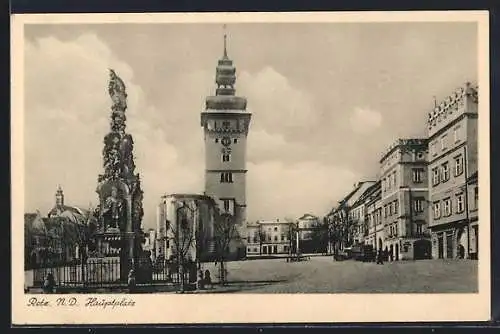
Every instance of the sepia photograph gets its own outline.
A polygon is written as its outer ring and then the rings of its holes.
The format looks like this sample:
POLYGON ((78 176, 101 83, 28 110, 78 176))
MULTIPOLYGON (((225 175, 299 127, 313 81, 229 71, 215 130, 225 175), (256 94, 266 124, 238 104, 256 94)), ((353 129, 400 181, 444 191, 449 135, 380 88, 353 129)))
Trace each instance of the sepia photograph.
MULTIPOLYGON (((165 300, 171 313, 173 299, 199 303, 188 295, 252 301, 253 308, 273 309, 273 298, 322 296, 354 313, 352 303, 388 295, 412 304, 410 295, 433 298, 424 314, 440 304, 439 298, 482 296, 487 304, 489 295, 489 230, 489 161, 487 129, 481 138, 479 128, 489 126, 488 91, 487 53, 480 29, 488 14, 452 17, 412 16, 353 16, 338 14, 328 21, 324 16, 277 16, 201 14, 188 20, 183 14, 127 20, 127 15, 105 21, 104 16, 79 20, 66 15, 17 20, 15 79, 13 87, 18 109, 13 111, 13 184, 17 184, 13 199, 13 257, 20 271, 12 270, 18 285, 23 280, 22 307, 40 309, 39 305, 62 306, 69 312, 73 303, 85 308, 122 310, 146 298, 165 300)), ((490 310, 485 303, 479 310, 490 310)))

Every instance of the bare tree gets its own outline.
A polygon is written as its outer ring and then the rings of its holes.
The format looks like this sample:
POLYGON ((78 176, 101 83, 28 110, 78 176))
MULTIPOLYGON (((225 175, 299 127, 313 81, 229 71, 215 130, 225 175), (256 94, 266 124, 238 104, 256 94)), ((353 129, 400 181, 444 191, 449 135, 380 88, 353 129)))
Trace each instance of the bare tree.
POLYGON ((227 258, 230 252, 229 248, 231 240, 235 239, 237 233, 236 232, 234 216, 227 213, 225 213, 218 216, 215 223, 215 236, 216 258, 216 264, 219 263, 219 273, 220 281, 221 285, 225 285, 226 281, 226 270, 225 266, 227 258))
POLYGON ((176 263, 178 270, 180 289, 181 293, 185 291, 186 279, 186 275, 185 271, 187 262, 187 257, 196 239, 196 225, 191 215, 195 209, 190 208, 186 202, 182 202, 182 205, 177 210, 177 220, 176 224, 170 224, 171 238, 172 238, 175 254, 176 263))

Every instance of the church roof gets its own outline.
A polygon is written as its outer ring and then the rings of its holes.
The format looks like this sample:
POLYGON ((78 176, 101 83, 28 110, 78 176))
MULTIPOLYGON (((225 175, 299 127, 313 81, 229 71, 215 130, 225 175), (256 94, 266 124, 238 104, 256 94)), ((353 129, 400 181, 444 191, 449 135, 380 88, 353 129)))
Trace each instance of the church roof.
POLYGON ((89 214, 89 210, 80 208, 81 207, 73 206, 64 205, 60 206, 56 206, 48 213, 48 217, 65 217, 74 223, 78 224, 82 224, 86 225, 87 221, 87 218, 89 214))

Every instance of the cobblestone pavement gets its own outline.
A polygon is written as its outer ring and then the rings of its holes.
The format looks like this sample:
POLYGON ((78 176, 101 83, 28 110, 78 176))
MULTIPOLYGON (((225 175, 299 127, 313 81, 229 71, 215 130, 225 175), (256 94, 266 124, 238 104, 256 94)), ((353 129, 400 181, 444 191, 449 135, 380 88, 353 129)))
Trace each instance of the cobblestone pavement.
MULTIPOLYGON (((308 261, 287 263, 284 259, 256 260, 233 262, 227 263, 229 284, 225 287, 215 287, 212 292, 267 293, 468 293, 478 292, 478 266, 477 261, 462 260, 432 260, 387 262, 382 265, 352 261, 333 261, 331 257, 313 257, 308 261)), ((216 279, 216 267, 212 264, 205 264, 203 269, 210 269, 216 279)))

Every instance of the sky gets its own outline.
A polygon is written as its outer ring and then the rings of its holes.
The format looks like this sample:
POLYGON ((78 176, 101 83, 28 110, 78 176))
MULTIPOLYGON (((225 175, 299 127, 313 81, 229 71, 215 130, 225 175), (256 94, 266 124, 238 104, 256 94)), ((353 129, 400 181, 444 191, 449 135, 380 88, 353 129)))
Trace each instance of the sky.
MULTIPOLYGON (((236 93, 248 99, 248 110, 253 113, 247 148, 247 212, 249 220, 298 217, 305 213, 324 215, 359 181, 377 179, 381 153, 398 137, 425 137, 427 116, 434 104, 433 96, 441 100, 467 81, 477 82, 477 28, 475 23, 414 23, 247 23, 227 25, 228 53, 237 68, 236 93)), ((25 25, 25 212, 39 210, 43 215, 53 207, 56 188, 60 184, 64 190, 66 203, 86 208, 97 203, 97 177, 102 171, 103 138, 109 130, 111 100, 107 94, 108 68, 113 68, 126 84, 128 93, 127 132, 132 134, 135 142, 134 153, 144 192, 144 228, 155 227, 155 209, 161 195, 171 193, 202 193, 204 185, 204 152, 200 113, 203 109, 205 97, 215 93, 215 67, 223 52, 223 29, 221 24, 157 24, 25 25)))

